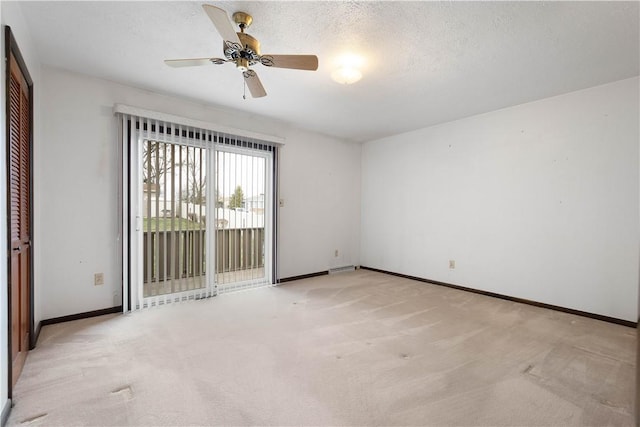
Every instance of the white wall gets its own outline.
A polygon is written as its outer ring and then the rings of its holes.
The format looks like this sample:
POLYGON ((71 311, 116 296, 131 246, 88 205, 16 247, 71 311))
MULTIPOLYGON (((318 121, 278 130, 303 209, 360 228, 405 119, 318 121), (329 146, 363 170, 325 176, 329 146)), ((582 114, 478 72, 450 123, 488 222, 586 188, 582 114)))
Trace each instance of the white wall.
POLYGON ((281 197, 286 202, 281 211, 280 231, 281 243, 280 276, 284 277, 326 270, 338 262, 358 263, 359 255, 360 186, 360 145, 294 129, 283 123, 231 111, 225 111, 198 104, 48 67, 43 67, 43 132, 46 137, 39 149, 44 160, 40 166, 39 218, 38 239, 42 255, 40 259, 43 317, 50 318, 111 307, 121 304, 117 232, 117 124, 112 112, 113 103, 120 103, 286 138, 281 154, 280 177, 281 197), (93 274, 104 271, 105 285, 93 286, 93 274), (334 257, 334 249, 339 249, 339 258, 334 257))
POLYGON ((639 78, 634 78, 501 110, 366 143, 362 147, 362 219, 361 264, 367 266, 632 321, 637 321, 639 182, 639 78), (449 260, 456 260, 456 270, 449 270, 449 260))
MULTIPOLYGON (((34 83, 34 141, 36 145, 40 138, 40 121, 41 117, 39 105, 40 95, 40 66, 35 48, 30 37, 25 21, 18 3, 14 2, 0 2, 0 21, 2 25, 1 37, 2 55, 3 60, 5 55, 4 48, 5 42, 4 25, 10 26, 30 74, 34 83)), ((8 375, 7 371, 8 361, 8 321, 6 313, 8 313, 7 272, 7 263, 3 261, 0 265, 0 284, 2 284, 0 292, 0 334, 0 409, 1 411, 8 399, 8 375)), ((2 59, 0 74, 0 133, 2 140, 2 147, 0 155, 0 224, 6 224, 6 160, 6 141, 5 104, 6 100, 5 91, 5 63, 2 59)), ((37 323, 41 318, 40 302, 39 295, 40 290, 35 283, 35 299, 34 316, 37 323)), ((0 242, 6 249, 7 235, 6 226, 0 226, 0 242)), ((34 172, 37 176, 37 159, 34 159, 35 165, 34 172)), ((39 272, 35 268, 34 277, 38 277, 39 272)), ((39 257, 38 251, 34 253, 35 258, 39 257)))
POLYGON ((360 196, 360 167, 361 145, 300 131, 292 131, 287 136, 289 142, 282 151, 280 170, 280 198, 284 200, 284 205, 280 210, 280 277, 288 277, 323 271, 333 267, 359 264, 360 196))

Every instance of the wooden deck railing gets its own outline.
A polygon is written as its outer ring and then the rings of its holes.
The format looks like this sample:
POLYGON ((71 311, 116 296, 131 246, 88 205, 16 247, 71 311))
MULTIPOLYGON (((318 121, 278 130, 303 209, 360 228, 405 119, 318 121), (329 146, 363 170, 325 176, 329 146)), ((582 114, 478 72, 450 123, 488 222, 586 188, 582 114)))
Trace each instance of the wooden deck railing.
MULTIPOLYGON (((206 273, 206 242, 204 230, 181 230, 179 231, 161 231, 143 232, 143 274, 145 283, 201 276, 206 273)), ((216 273, 223 273, 260 268, 264 266, 264 228, 244 228, 240 229, 226 229, 216 230, 216 273)))

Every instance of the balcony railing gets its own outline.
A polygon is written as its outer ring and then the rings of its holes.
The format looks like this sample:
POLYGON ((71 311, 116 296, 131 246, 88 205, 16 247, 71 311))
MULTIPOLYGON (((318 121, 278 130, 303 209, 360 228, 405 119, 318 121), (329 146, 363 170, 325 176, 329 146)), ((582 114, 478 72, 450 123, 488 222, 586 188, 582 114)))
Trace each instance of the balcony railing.
MULTIPOLYGON (((143 231, 143 278, 146 289, 148 284, 184 279, 204 277, 206 270, 206 230, 175 230, 173 231, 143 231)), ((263 269, 264 265, 264 228, 216 229, 216 248, 215 271, 218 281, 228 282, 233 275, 227 273, 263 269)), ((240 273, 237 277, 247 277, 240 273)))

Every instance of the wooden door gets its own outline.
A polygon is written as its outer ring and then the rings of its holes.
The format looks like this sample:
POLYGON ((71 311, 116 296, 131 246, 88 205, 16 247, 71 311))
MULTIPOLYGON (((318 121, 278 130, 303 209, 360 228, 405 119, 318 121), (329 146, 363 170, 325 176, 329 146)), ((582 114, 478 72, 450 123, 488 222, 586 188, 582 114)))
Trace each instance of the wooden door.
POLYGON ((8 96, 9 100, 8 111, 9 119, 8 128, 9 138, 7 170, 8 174, 9 230, 10 246, 9 262, 11 326, 11 384, 13 388, 23 368, 30 342, 31 299, 30 295, 31 251, 31 163, 31 119, 29 86, 12 53, 9 62, 8 96))

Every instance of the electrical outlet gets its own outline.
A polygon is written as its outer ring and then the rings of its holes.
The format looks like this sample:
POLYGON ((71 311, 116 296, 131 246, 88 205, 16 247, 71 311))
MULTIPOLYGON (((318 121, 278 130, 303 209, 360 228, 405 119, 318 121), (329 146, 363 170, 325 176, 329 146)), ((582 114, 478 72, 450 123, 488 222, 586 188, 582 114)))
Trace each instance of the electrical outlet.
POLYGON ((338 257, 339 256, 339 252, 337 248, 334 253, 334 257, 338 257))
POLYGON ((455 265, 455 260, 449 260, 449 267, 450 269, 454 269, 456 268, 455 265))
POLYGON ((97 286, 104 285, 104 273, 98 273, 94 274, 94 286, 97 286))

